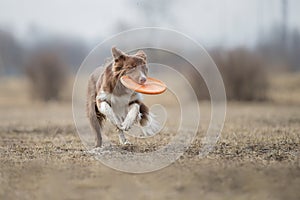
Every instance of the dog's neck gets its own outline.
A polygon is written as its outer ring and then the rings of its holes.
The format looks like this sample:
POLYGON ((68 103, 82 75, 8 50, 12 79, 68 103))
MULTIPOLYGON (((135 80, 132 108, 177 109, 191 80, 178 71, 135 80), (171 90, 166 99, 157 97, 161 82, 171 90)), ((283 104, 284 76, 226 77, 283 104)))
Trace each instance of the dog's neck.
POLYGON ((128 95, 133 94, 134 92, 133 90, 126 88, 121 82, 119 78, 116 82, 116 84, 113 91, 113 94, 117 96, 128 95))

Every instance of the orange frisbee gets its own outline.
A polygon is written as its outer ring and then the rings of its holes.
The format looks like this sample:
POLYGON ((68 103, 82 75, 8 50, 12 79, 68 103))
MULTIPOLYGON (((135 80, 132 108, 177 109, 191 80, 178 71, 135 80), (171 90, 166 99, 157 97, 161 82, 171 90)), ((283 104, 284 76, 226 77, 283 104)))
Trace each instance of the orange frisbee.
POLYGON ((127 76, 122 76, 121 79, 120 78, 122 84, 126 87, 140 93, 147 94, 155 95, 156 94, 160 94, 164 92, 167 88, 165 84, 161 81, 154 78, 148 77, 147 78, 146 82, 142 85, 137 83, 127 76))

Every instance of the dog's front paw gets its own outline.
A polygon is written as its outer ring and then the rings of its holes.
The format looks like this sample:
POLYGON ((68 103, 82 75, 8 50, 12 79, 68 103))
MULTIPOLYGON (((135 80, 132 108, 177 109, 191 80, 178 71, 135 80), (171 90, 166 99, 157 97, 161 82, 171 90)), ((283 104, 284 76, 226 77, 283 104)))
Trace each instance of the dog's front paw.
POLYGON ((128 120, 126 120, 120 125, 120 129, 126 131, 128 131, 132 126, 133 124, 134 123, 128 120))
POLYGON ((123 145, 131 145, 131 144, 127 139, 124 143, 123 141, 123 145))

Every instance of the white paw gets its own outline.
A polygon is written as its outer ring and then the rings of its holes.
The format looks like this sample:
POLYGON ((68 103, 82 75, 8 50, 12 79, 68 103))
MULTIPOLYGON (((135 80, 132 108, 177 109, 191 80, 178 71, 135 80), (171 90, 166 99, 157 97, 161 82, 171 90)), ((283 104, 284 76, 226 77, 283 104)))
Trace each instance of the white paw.
POLYGON ((122 128, 122 124, 121 123, 117 118, 114 118, 109 120, 112 124, 118 128, 118 129, 123 130, 122 128))
POLYGON ((122 145, 131 145, 131 143, 124 137, 120 137, 119 140, 122 145))
POLYGON ((127 140, 122 144, 125 145, 131 145, 131 143, 127 140))
POLYGON ((128 131, 132 126, 135 120, 134 119, 126 118, 125 120, 121 125, 120 129, 126 131, 128 131))
POLYGON ((126 131, 130 129, 135 122, 136 122, 139 117, 140 119, 139 109, 139 105, 137 104, 133 104, 130 109, 130 110, 127 115, 125 119, 122 123, 121 125, 121 129, 126 131))

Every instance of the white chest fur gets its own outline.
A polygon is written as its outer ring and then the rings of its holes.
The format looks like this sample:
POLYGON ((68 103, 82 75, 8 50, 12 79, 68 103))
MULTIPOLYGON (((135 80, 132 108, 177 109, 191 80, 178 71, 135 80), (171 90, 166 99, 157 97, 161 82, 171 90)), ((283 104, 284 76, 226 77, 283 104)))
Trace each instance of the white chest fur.
POLYGON ((131 98, 131 94, 126 94, 121 96, 117 96, 112 94, 111 97, 110 101, 112 109, 114 112, 119 121, 123 121, 125 118, 128 112, 129 102, 130 104, 131 98))

